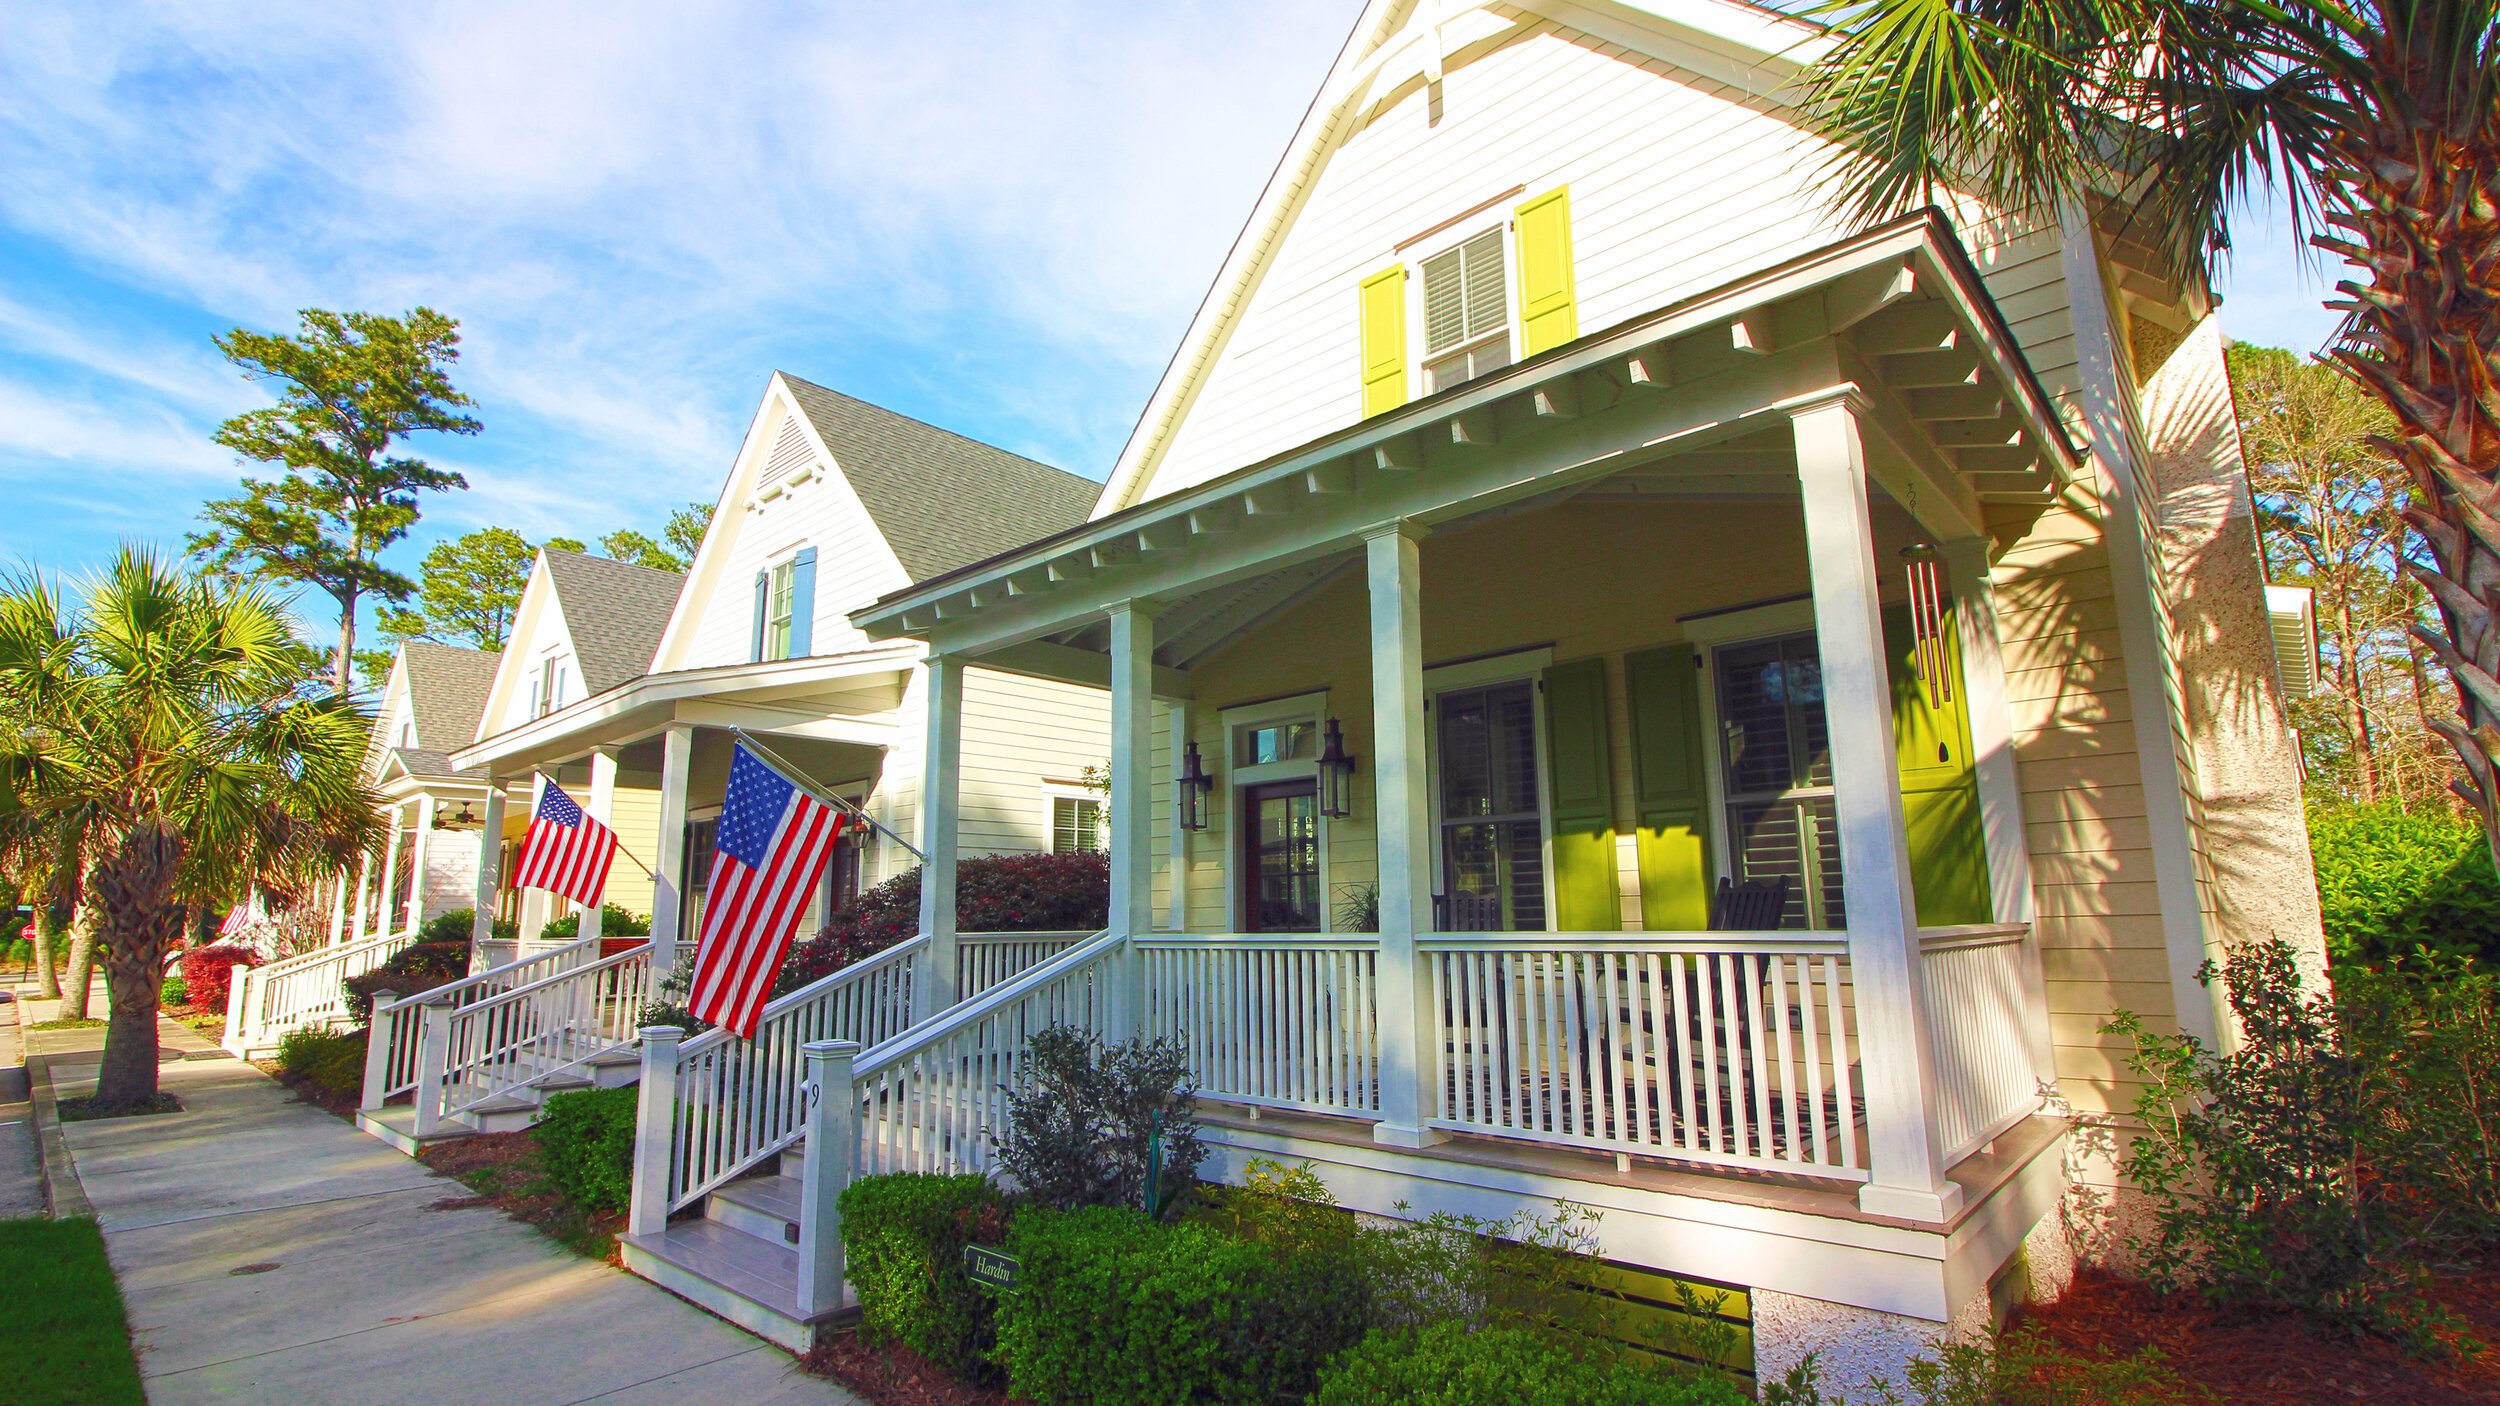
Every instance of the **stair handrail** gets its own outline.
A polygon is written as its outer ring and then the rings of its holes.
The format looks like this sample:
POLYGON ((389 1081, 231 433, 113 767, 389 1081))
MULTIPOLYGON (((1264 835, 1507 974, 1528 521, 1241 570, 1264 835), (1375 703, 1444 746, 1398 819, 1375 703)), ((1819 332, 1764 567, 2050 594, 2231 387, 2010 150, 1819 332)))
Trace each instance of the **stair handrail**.
MULTIPOLYGON (((635 1043, 640 1011, 654 988, 653 949, 646 940, 595 962, 563 970, 519 987, 443 1011, 444 1038, 424 1044, 442 1052, 443 1068, 419 1068, 417 1096, 419 1132, 431 1132, 434 1120, 461 1113, 517 1088, 575 1069, 600 1054, 635 1043), (568 1044, 557 1051, 570 1057, 538 1064, 520 1077, 512 1077, 520 1053, 554 1038, 578 1041, 587 1029, 591 1048, 568 1044), (609 993, 598 992, 608 975, 634 969, 609 993), (614 1006, 622 1006, 621 1019, 610 1021, 614 1006), (472 1092, 455 1097, 452 1090, 463 1085, 472 1092)), ((432 990, 421 998, 439 1009, 432 990)))
POLYGON ((359 1107, 366 1112, 382 1108, 388 1099, 415 1088, 423 1002, 447 1002, 456 1009, 541 978, 527 968, 550 967, 563 971, 585 953, 594 953, 604 938, 592 935, 419 992, 397 995, 389 1002, 375 1000, 370 1011, 365 1081, 359 1107))
MULTIPOLYGON (((272 1015, 267 1009, 270 990, 281 982, 328 965, 352 966, 359 958, 395 951, 415 940, 412 931, 398 930, 324 946, 259 966, 238 969, 230 992, 224 1037, 230 1051, 239 1045, 258 1046, 270 1036, 295 1028, 306 1014, 340 1002, 336 982, 326 983, 326 998, 272 1015)), ((360 974, 349 970, 342 977, 360 974)))

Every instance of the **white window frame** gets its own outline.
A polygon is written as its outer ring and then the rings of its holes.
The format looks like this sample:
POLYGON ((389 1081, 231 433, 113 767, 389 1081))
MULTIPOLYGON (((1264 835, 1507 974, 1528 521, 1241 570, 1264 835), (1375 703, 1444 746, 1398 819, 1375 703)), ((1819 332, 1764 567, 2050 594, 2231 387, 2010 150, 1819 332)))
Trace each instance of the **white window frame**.
MULTIPOLYGON (((1271 782, 1318 778, 1317 757, 1247 766, 1236 766, 1234 752, 1241 729, 1279 722, 1309 721, 1324 732, 1329 695, 1325 689, 1225 708, 1218 713, 1223 731, 1222 757, 1224 774, 1218 792, 1209 794, 1211 804, 1220 793, 1225 819, 1223 866, 1225 894, 1224 931, 1241 931, 1241 858, 1244 846, 1243 818, 1237 810, 1243 788, 1271 782)), ((1318 815, 1320 933, 1334 932, 1335 910, 1331 860, 1331 817, 1318 815)))
POLYGON ((569 653, 561 648, 551 648, 540 655, 532 684, 532 718, 551 716, 566 706, 564 700, 566 667, 570 659, 569 653))
POLYGON ((1532 683, 1533 719, 1538 768, 1537 783, 1541 870, 1547 931, 1556 931, 1550 784, 1547 780, 1547 715, 1543 678, 1552 661, 1552 646, 1537 646, 1428 667, 1423 670, 1423 693, 1426 700, 1425 729, 1427 800, 1432 835, 1427 859, 1431 893, 1437 898, 1446 895, 1443 836, 1443 773, 1438 753, 1438 698, 1445 692, 1463 691, 1525 679, 1532 683))
POLYGON ((794 544, 767 561, 763 568, 766 580, 764 639, 761 662, 780 662, 790 659, 790 638, 794 628, 797 609, 795 586, 797 555, 803 544, 794 544), (780 617, 782 634, 779 654, 774 653, 775 608, 781 589, 786 580, 790 592, 787 613, 780 617))
POLYGON ((1517 237, 1509 209, 1505 206, 1474 220, 1465 221, 1408 251, 1408 326, 1410 330, 1410 399, 1420 399, 1435 393, 1428 381, 1428 365, 1489 342, 1498 333, 1486 332, 1435 352, 1429 350, 1424 264, 1494 230, 1501 234, 1504 323, 1499 334, 1509 339, 1511 365, 1520 361, 1520 310, 1518 305, 1517 237))
POLYGON ((1061 800, 1091 802, 1098 806, 1096 829, 1101 852, 1108 854, 1112 841, 1107 796, 1102 792, 1075 782, 1045 780, 1040 783, 1042 798, 1043 831, 1047 852, 1056 853, 1056 803, 1061 800))
MULTIPOLYGON (((1700 713, 1708 759, 1704 775, 1712 835, 1713 881, 1733 877, 1732 835, 1728 829, 1724 739, 1720 713, 1716 653, 1718 648, 1810 632, 1818 633, 1812 598, 1806 597, 1699 615, 1678 622, 1685 642, 1696 648, 1700 662, 1700 713)), ((1836 795, 1841 779, 1834 768, 1834 790, 1836 795)))

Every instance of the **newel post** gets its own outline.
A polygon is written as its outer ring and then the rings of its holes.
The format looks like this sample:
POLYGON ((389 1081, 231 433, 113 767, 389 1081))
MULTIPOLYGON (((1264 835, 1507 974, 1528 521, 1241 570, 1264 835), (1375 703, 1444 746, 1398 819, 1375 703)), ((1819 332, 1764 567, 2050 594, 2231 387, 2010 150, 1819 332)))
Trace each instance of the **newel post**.
POLYGON ((858 1137, 859 1106, 854 1090, 854 1062, 862 1047, 852 1041, 814 1041, 803 1046, 811 1098, 807 1119, 807 1148, 802 1177, 795 1309, 804 1318, 840 1308, 845 1269, 838 1200, 850 1183, 858 1137))
POLYGON ((447 1092, 452 1001, 449 996, 428 997, 420 1005, 421 1024, 414 1095, 414 1135, 421 1138, 437 1134, 442 1120, 442 1108, 447 1092))
POLYGON ((638 1094, 633 1166, 627 1232, 635 1236, 655 1235, 664 1231, 668 1217, 675 1109, 683 1029, 672 1026, 652 1026, 639 1029, 642 1062, 638 1094))
POLYGON ((231 971, 225 1020, 225 1031, 228 1047, 240 1056, 243 1050, 243 1012, 246 1007, 247 989, 258 969, 247 967, 237 971, 231 971))
POLYGON ((397 1020, 386 1015, 386 1009, 399 999, 399 993, 379 989, 371 995, 367 1025, 368 1043, 359 1108, 364 1111, 378 1110, 384 1106, 393 1029, 397 1020))

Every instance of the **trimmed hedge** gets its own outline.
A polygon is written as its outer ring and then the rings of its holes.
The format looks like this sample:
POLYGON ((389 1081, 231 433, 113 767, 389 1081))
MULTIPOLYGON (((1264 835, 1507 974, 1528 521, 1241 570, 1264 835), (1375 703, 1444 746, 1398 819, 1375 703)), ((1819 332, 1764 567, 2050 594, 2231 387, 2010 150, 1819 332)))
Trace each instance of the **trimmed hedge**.
POLYGON ((629 1088, 580 1090, 550 1097, 533 1131, 546 1175, 577 1205, 596 1212, 625 1210, 630 1200, 638 1090, 629 1088))
MULTIPOLYGON (((1094 931, 1106 926, 1109 897, 1108 858, 1098 851, 980 856, 963 859, 958 866, 958 930, 966 932, 1049 931, 1094 931)), ((774 986, 774 994, 790 992, 918 933, 920 869, 916 867, 845 902, 816 934, 794 945, 774 986)))
POLYGON ((336 1033, 307 1025, 281 1036, 275 1059, 283 1073, 306 1080, 337 1094, 361 1094, 367 1044, 366 1031, 336 1033))
POLYGON ((349 1017, 360 1026, 370 1022, 373 994, 386 989, 405 997, 466 977, 471 948, 465 940, 455 943, 420 942, 400 950, 378 967, 342 981, 343 1004, 349 1017))
MULTIPOLYGON (((473 937, 474 908, 458 908, 438 914, 423 925, 418 936, 418 943, 469 943, 473 937)), ((492 938, 498 941, 517 940, 518 924, 498 918, 492 924, 492 938)))
POLYGON ((1376 1331, 1326 1365, 1310 1406, 1477 1406, 1497 1402, 1512 1406, 1750 1406, 1752 1397, 1725 1379, 1574 1358, 1558 1350, 1549 1340, 1522 1329, 1475 1330, 1460 1322, 1441 1322, 1416 1333, 1376 1331))
MULTIPOLYGON (((605 938, 628 936, 647 936, 650 931, 649 915, 635 913, 617 904, 607 903, 602 905, 601 936, 605 938)), ((538 939, 547 942, 572 941, 580 934, 580 913, 569 909, 563 915, 544 923, 538 939)))
POLYGON ((1360 1339, 1369 1309, 1369 1288, 1348 1258, 1323 1252, 1285 1253, 1193 1225, 1161 1226, 1126 1208, 1090 1207, 1067 1212, 1028 1209, 1013 1222, 1008 1244, 1019 1260, 1019 1289, 999 1306, 997 1358, 1009 1373, 1011 1392, 1041 1405, 1189 1402, 1256 1403, 1301 1401, 1314 1389, 1322 1363, 1360 1339))
POLYGON ((989 1357, 996 1341, 995 1296, 973 1282, 962 1261, 965 1244, 1000 1244, 1006 1239, 1010 1199, 982 1176, 902 1173, 855 1180, 840 1196, 846 1274, 861 1306, 863 1335, 872 1343, 898 1341, 963 1380, 994 1386, 1001 1376, 989 1357))
POLYGON ((249 947, 221 943, 194 949, 184 954, 180 962, 180 976, 192 1004, 199 1008, 221 1012, 227 1009, 234 968, 257 966, 261 960, 259 954, 249 947))

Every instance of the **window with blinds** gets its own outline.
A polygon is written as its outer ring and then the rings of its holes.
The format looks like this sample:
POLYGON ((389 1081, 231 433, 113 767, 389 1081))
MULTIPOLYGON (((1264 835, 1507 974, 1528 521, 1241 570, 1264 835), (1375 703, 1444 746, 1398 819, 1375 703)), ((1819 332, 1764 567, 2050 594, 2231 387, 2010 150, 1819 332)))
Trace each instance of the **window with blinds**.
POLYGON ((767 661, 789 659, 791 654, 797 563, 794 557, 769 568, 763 658, 767 661))
POLYGON ((1533 683, 1521 681, 1484 688, 1446 692, 1435 696, 1443 872, 1438 927, 1445 931, 1543 931, 1547 925, 1533 683))
POLYGON ((1512 361, 1509 283, 1506 275, 1503 231, 1498 226, 1422 262, 1426 393, 1436 393, 1506 366, 1512 361))
POLYGON ((1722 766, 1732 876, 1742 882, 1784 876, 1791 880, 1781 927, 1825 930, 1845 927, 1839 849, 1819 655, 1812 633, 1721 647, 1715 651, 1722 766))
POLYGON ((1097 852, 1103 849, 1100 801, 1066 797, 1053 798, 1053 851, 1057 853, 1097 852))

